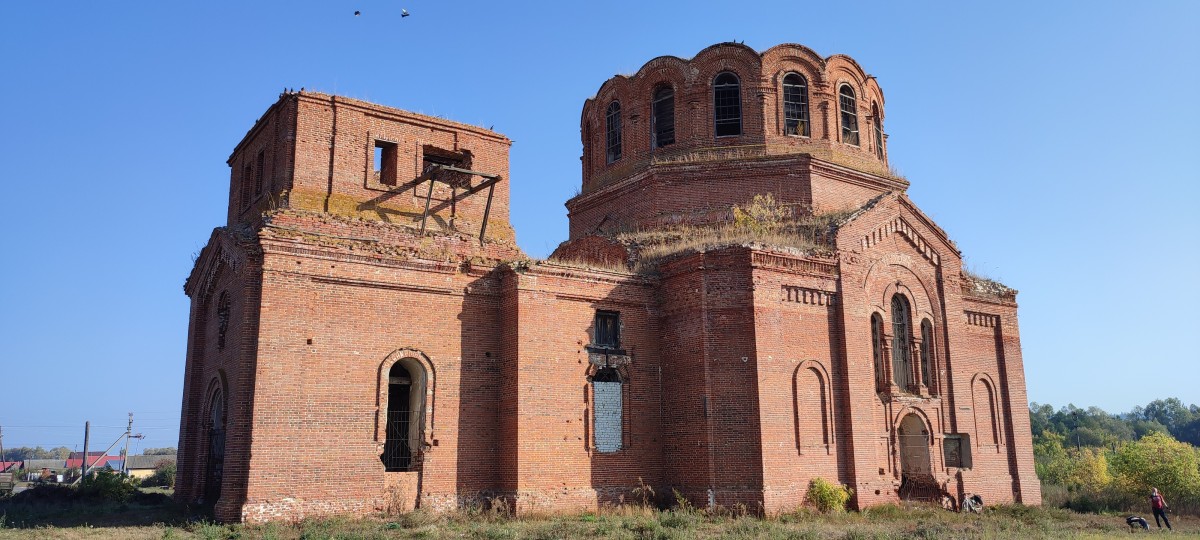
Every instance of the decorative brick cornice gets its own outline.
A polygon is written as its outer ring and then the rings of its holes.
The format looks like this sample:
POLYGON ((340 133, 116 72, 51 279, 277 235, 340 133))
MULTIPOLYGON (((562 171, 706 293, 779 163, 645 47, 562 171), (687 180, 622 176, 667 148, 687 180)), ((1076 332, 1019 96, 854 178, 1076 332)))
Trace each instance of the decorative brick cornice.
POLYGON ((787 302, 792 302, 813 305, 823 305, 832 306, 837 304, 837 293, 796 286, 782 285, 782 291, 781 300, 787 302))
POLYGON ((940 266, 941 258, 935 250, 931 247, 931 243, 924 239, 922 235, 902 217, 897 217, 884 224, 861 239, 860 243, 863 250, 868 249, 889 237, 894 233, 898 233, 904 238, 920 253, 935 266, 940 266))
POLYGON ((999 325, 1000 318, 999 315, 988 314, 979 312, 965 311, 966 321, 968 325, 984 327, 995 327, 999 325))
POLYGON ((794 273, 813 275, 823 277, 837 277, 839 273, 837 264, 833 261, 822 261, 805 258, 790 257, 785 255, 755 251, 751 253, 751 266, 766 268, 794 273))

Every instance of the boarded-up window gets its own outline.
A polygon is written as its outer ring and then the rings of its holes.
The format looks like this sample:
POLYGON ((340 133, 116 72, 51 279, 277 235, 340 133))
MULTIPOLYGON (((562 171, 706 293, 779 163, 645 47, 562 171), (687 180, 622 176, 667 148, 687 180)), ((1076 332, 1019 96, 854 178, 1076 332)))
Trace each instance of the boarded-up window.
POLYGON ((971 468, 971 462, 969 438, 969 434, 946 434, 943 440, 944 461, 946 467, 971 468))
POLYGON ((606 368, 598 371, 592 381, 594 405, 594 436, 596 449, 600 452, 615 452, 622 448, 623 386, 617 371, 611 368, 606 368))

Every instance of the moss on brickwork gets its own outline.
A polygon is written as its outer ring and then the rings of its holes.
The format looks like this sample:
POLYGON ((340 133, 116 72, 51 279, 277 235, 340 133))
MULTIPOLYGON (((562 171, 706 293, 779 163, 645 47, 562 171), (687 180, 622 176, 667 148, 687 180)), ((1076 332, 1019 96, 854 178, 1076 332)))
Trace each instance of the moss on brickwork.
MULTIPOLYGON (((290 209, 324 213, 349 218, 384 222, 414 229, 419 228, 424 207, 411 204, 412 199, 407 190, 394 192, 384 201, 363 201, 356 197, 336 193, 328 196, 325 192, 295 191, 284 194, 290 209)), ((451 230, 449 208, 438 211, 431 209, 426 226, 427 230, 437 230, 456 233, 477 235, 481 225, 477 222, 457 215, 451 230)), ((515 231, 509 223, 492 215, 488 222, 485 240, 508 243, 515 242, 515 231)))

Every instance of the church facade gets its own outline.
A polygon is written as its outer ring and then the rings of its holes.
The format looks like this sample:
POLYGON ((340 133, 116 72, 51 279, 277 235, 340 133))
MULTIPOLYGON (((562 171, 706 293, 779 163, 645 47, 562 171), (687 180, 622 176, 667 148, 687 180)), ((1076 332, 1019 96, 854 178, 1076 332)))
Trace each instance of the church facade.
POLYGON ((698 506, 743 506, 767 514, 802 506, 811 479, 822 478, 854 488, 853 507, 978 492, 989 502, 1039 503, 1013 289, 965 273, 957 246, 904 194, 909 183, 889 170, 882 89, 853 59, 786 43, 761 52, 724 42, 688 58, 656 57, 634 75, 612 77, 582 107, 582 191, 567 202, 570 236, 547 260, 531 260, 518 249, 509 220, 508 138, 492 131, 315 91, 284 92, 232 152, 228 222, 214 231, 184 286, 192 302, 182 408, 176 499, 211 506, 218 520, 252 521, 502 504, 518 513, 572 511, 638 500, 643 485, 661 495, 677 491, 698 506))

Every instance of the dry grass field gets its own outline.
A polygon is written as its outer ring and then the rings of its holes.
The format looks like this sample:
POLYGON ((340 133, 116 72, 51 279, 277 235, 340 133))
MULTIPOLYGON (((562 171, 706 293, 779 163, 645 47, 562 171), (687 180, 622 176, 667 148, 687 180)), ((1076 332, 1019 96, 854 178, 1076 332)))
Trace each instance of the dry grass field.
MULTIPOLYGON (((962 515, 927 506, 888 506, 861 512, 824 515, 805 511, 766 519, 728 515, 710 515, 696 511, 662 511, 632 507, 615 508, 597 514, 511 518, 482 513, 435 515, 418 512, 401 516, 360 519, 307 520, 296 523, 255 526, 215 524, 189 520, 184 513, 166 501, 145 500, 141 503, 50 506, 32 507, 0 503, 0 540, 33 538, 66 539, 379 539, 402 538, 425 539, 558 539, 575 538, 662 539, 722 538, 727 539, 850 539, 1067 538, 1132 538, 1131 534, 1168 534, 1156 530, 1151 519, 1151 530, 1130 532, 1120 515, 1079 514, 1064 510, 1009 506, 990 507, 981 515, 962 515)), ((1200 518, 1173 515, 1174 537, 1200 538, 1200 518)))

